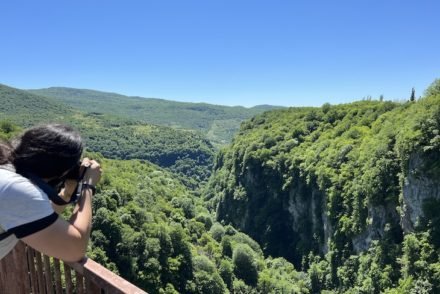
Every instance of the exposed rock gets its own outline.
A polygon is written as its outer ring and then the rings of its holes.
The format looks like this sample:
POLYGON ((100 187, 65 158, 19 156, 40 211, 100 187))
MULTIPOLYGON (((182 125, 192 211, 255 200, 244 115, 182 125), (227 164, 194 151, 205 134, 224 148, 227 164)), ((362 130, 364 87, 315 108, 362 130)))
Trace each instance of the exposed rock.
POLYGON ((423 214, 423 205, 425 200, 432 198, 440 201, 440 178, 428 177, 429 173, 423 170, 425 165, 423 157, 419 154, 411 154, 408 165, 408 174, 404 181, 402 189, 402 212, 401 225, 404 232, 410 232, 414 230, 423 214))
POLYGON ((352 239, 353 247, 357 254, 368 249, 372 241, 381 238, 384 234, 386 222, 386 218, 387 212, 385 206, 379 206, 375 207, 369 206, 368 209, 368 225, 364 232, 352 239))
POLYGON ((319 190, 307 187, 304 182, 299 182, 296 186, 289 191, 288 209, 293 221, 291 225, 292 227, 292 233, 300 235, 304 228, 301 226, 306 218, 312 225, 312 230, 316 236, 321 236, 321 240, 319 242, 320 252, 325 253, 328 251, 327 242, 331 234, 331 227, 326 214, 324 213, 325 209, 325 201, 324 193, 320 192, 319 190), (306 191, 309 193, 304 193, 306 191))

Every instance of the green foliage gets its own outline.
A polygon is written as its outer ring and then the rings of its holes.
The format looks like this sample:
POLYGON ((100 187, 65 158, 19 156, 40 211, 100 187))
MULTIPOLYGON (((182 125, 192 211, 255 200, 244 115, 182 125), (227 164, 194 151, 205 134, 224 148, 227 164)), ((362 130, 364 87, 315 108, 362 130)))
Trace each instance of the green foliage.
POLYGON ((234 267, 234 272, 237 278, 241 279, 248 285, 253 286, 257 286, 258 276, 258 270, 256 262, 255 253, 250 247, 245 244, 239 244, 234 250, 232 259, 234 267))
POLYGON ((225 284, 229 290, 232 290, 233 286, 234 276, 233 270, 233 266, 231 262, 227 259, 222 259, 219 268, 219 273, 225 284))
POLYGON ((224 228, 221 224, 218 223, 214 223, 210 230, 210 233, 215 240, 219 242, 221 241, 225 233, 225 229, 224 228))
MULTIPOLYGON (((105 171, 103 180, 98 186, 98 193, 94 196, 93 207, 93 230, 88 255, 150 293, 226 293, 234 291, 234 287, 246 289, 247 293, 258 293, 258 274, 268 268, 265 262, 270 262, 272 270, 277 273, 277 279, 283 280, 285 285, 279 289, 302 289, 304 277, 291 280, 292 276, 299 277, 298 273, 286 262, 281 266, 272 265, 271 259, 265 259, 258 244, 248 236, 229 226, 224 227, 218 223, 213 223, 210 215, 201 199, 195 196, 170 173, 152 164, 136 160, 109 160, 96 153, 88 153, 87 156, 100 160, 105 171), (249 285, 241 284, 240 279, 244 279, 249 285), (289 270, 278 271, 281 267, 289 270)), ((264 287, 277 287, 274 279, 271 284, 264 287)))
POLYGON ((233 293, 236 293, 257 294, 258 292, 250 286, 248 285, 243 281, 239 279, 235 279, 233 283, 233 293))
POLYGON ((294 268, 293 265, 283 258, 268 258, 266 262, 266 268, 259 273, 257 290, 258 289, 260 293, 310 293, 310 284, 309 277, 304 273, 297 273, 294 268))
POLYGON ((211 274, 204 271, 195 273, 194 283, 195 287, 189 291, 192 293, 196 293, 201 294, 208 293, 219 294, 228 293, 225 284, 221 278, 218 273, 211 274))
POLYGON ((231 238, 228 236, 226 236, 222 238, 221 243, 222 252, 222 256, 232 258, 233 253, 232 244, 231 238))
POLYGON ((199 214, 196 218, 197 221, 204 224, 206 230, 210 230, 213 224, 211 216, 203 214, 199 214))
POLYGON ((440 79, 436 79, 435 81, 431 83, 431 84, 425 91, 425 96, 429 96, 440 95, 440 79))
POLYGON ((105 128, 102 122, 97 121, 92 127, 81 127, 81 132, 84 136, 89 150, 102 153, 106 158, 121 159, 138 159, 147 160, 160 166, 164 167, 178 175, 180 180, 189 187, 196 188, 198 184, 207 180, 210 174, 210 170, 214 154, 213 148, 210 143, 199 134, 194 132, 176 130, 166 127, 139 124, 105 128))
MULTIPOLYGON (((14 124, 9 121, 5 120, 6 121, 0 121, 0 146, 3 144, 7 144, 4 146, 9 146, 8 142, 18 133, 19 133, 19 128, 14 124)), ((2 158, 6 155, 3 155, 1 151, 0 153, 0 157, 2 158)))
POLYGON ((75 111, 72 108, 51 98, 36 95, 0 84, 0 110, 1 120, 7 120, 24 127, 28 127, 45 120, 49 118, 53 121, 58 121, 62 120, 64 115, 69 115, 75 111))
POLYGON ((194 264, 195 271, 194 282, 194 289, 191 290, 192 293, 198 293, 202 294, 207 293, 217 293, 221 294, 226 292, 226 286, 224 282, 217 271, 215 265, 204 255, 195 257, 194 264))
MULTIPOLYGON (((114 264, 122 276, 153 293, 158 293, 160 289, 170 292, 172 288, 181 293, 183 292, 193 277, 192 247, 185 226, 187 218, 194 217, 194 213, 189 215, 187 202, 194 212, 194 204, 201 207, 201 203, 167 172, 159 169, 154 165, 137 161, 117 161, 101 158, 105 173, 106 180, 98 188, 98 193, 95 197, 93 205, 94 210, 91 255, 100 256, 101 260, 105 265, 114 264), (173 198, 178 200, 179 205, 173 206, 173 198)), ((92 153, 88 155, 96 158, 92 153)))
POLYGON ((3 120, 1 121, 0 122, 0 140, 5 140, 5 141, 9 140, 19 133, 21 130, 22 129, 10 121, 8 120, 3 120))

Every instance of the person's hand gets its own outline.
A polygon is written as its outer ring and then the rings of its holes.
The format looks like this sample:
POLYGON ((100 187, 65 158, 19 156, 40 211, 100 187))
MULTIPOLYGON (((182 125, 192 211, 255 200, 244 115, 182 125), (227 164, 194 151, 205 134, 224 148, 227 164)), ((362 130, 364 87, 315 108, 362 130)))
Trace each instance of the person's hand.
POLYGON ((71 198, 71 197, 75 192, 76 188, 78 184, 78 181, 73 179, 66 179, 64 183, 64 186, 59 196, 67 202, 69 202, 71 198))
POLYGON ((96 186, 100 179, 101 178, 102 170, 99 163, 97 161, 89 159, 90 158, 85 158, 82 160, 80 172, 82 173, 85 167, 86 168, 87 168, 86 172, 82 181, 90 185, 96 186))

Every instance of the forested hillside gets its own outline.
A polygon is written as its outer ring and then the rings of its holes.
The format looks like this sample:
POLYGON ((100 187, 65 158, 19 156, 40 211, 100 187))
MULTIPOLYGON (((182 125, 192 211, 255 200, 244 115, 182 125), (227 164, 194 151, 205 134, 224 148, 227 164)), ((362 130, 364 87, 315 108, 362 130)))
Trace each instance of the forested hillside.
POLYGON ((13 123, 24 128, 40 123, 56 122, 65 123, 71 125, 80 131, 84 139, 88 150, 100 152, 109 158, 120 159, 138 159, 147 160, 174 172, 187 185, 192 188, 198 187, 202 183, 206 181, 210 174, 214 153, 214 149, 210 142, 200 133, 193 131, 177 130, 169 127, 153 125, 140 122, 128 117, 119 116, 111 113, 106 114, 78 109, 67 105, 55 99, 29 93, 22 90, 0 85, 0 122, 7 123, 13 123))
POLYGON ((133 119, 138 121, 181 129, 187 129, 199 131, 205 134, 212 143, 217 146, 221 146, 229 143, 239 127, 242 121, 262 112, 275 108, 274 106, 262 105, 249 108, 238 106, 232 107, 202 103, 185 103, 160 99, 136 97, 130 97, 118 94, 91 90, 60 87, 53 87, 45 89, 29 90, 29 92, 54 98, 83 111, 111 114, 133 119))
POLYGON ((438 293, 440 289, 440 242, 438 209, 440 205, 440 93, 427 91, 431 96, 416 101, 400 104, 388 102, 366 101, 334 106, 326 104, 319 108, 294 108, 267 112, 243 123, 231 146, 218 154, 206 198, 217 213, 217 220, 241 229, 259 242, 265 254, 284 257, 309 274, 311 292, 316 293, 326 290, 349 293, 411 293, 438 293))
POLYGON ((48 119, 57 120, 61 120, 67 116, 71 116, 74 111, 72 108, 65 104, 54 99, 37 95, 31 94, 21 90, 13 88, 0 84, 0 120, 12 120, 18 124, 27 127, 48 119))

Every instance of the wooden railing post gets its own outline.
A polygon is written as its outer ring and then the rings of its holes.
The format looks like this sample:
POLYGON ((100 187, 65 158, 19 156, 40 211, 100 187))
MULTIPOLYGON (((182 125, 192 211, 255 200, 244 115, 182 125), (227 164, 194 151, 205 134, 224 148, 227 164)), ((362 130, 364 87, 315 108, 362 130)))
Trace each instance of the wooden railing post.
POLYGON ((53 288, 52 273, 50 263, 50 259, 48 256, 44 256, 44 270, 45 276, 44 274, 46 285, 46 293, 51 294, 53 294, 53 288))
POLYGON ((0 293, 31 293, 30 284, 29 273, 27 265, 27 260, 25 248, 24 244, 17 244, 16 248, 12 251, 6 256, 0 260, 0 293))
POLYGON ((63 293, 62 289, 61 276, 61 271, 60 262, 58 259, 54 259, 54 263, 55 279, 55 286, 56 292, 57 294, 61 294, 63 293))

